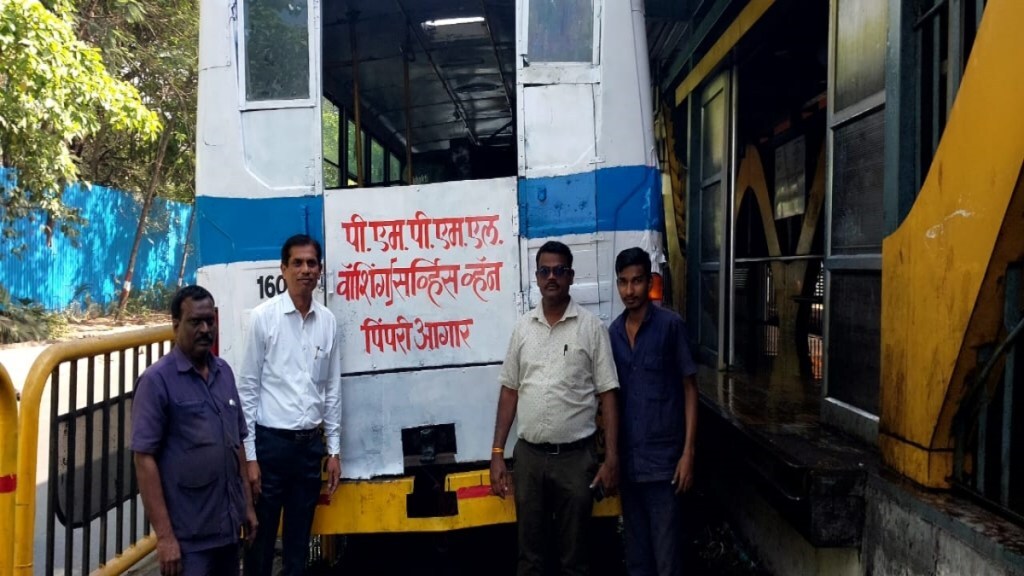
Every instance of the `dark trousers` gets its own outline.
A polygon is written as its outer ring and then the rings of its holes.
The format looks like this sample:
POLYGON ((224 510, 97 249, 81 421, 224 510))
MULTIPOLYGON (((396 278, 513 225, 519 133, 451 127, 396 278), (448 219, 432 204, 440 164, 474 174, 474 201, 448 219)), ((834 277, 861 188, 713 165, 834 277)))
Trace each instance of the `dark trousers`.
POLYGON ((592 443, 557 454, 550 454, 520 440, 516 445, 514 455, 514 496, 516 508, 519 551, 518 558, 518 576, 540 576, 544 571, 546 552, 550 541, 557 549, 560 575, 589 575, 587 539, 586 535, 593 508, 593 500, 589 485, 596 471, 596 455, 592 443))
POLYGON ((311 526, 321 487, 321 466, 324 449, 321 437, 317 434, 300 440, 286 437, 269 429, 256 426, 256 452, 261 474, 261 493, 256 503, 256 510, 259 526, 256 537, 245 558, 245 569, 247 576, 270 576, 273 562, 274 549, 280 519, 283 554, 283 576, 299 576, 304 573, 308 557, 311 526))
POLYGON ((182 576, 237 576, 239 572, 239 547, 237 543, 229 545, 205 550, 183 553, 181 558, 182 568, 182 576))
POLYGON ((624 528, 626 564, 629 576, 682 576, 684 536, 681 508, 682 498, 674 493, 674 486, 668 481, 658 482, 623 482, 620 488, 624 528))

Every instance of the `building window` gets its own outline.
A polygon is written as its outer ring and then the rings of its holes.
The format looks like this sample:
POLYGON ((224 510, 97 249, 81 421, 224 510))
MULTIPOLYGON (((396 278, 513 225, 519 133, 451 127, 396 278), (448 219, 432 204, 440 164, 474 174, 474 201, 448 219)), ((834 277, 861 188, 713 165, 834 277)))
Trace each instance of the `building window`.
POLYGON ((837 3, 837 22, 835 44, 835 110, 842 110, 884 90, 885 74, 885 55, 887 31, 887 0, 843 0, 837 3))

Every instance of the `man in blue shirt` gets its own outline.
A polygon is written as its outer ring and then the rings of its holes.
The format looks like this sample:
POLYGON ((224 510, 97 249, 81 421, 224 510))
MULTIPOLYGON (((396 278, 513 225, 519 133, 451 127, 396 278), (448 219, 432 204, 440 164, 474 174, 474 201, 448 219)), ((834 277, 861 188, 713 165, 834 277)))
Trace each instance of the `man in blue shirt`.
POLYGON ((626 310, 609 326, 610 338, 620 386, 620 446, 621 485, 627 568, 631 576, 678 576, 682 574, 683 540, 680 495, 689 490, 693 482, 697 413, 696 367, 689 352, 685 323, 678 314, 651 303, 649 293, 652 278, 650 255, 640 248, 629 248, 616 257, 617 289, 626 310))
POLYGON ((135 387, 132 412, 132 451, 143 503, 157 538, 157 553, 162 576, 238 575, 239 534, 243 528, 250 539, 258 526, 247 482, 243 482, 244 454, 242 443, 247 431, 231 368, 211 351, 217 333, 213 295, 198 285, 179 290, 172 299, 171 312, 176 347, 142 373, 135 387))

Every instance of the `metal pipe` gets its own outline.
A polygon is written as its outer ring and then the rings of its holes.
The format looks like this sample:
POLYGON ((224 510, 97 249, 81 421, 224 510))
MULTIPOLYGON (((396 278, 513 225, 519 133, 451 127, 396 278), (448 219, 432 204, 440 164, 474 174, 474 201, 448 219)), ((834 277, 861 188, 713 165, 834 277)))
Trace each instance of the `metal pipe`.
MULTIPOLYGON (((138 529, 139 520, 138 510, 141 498, 137 497, 130 500, 129 513, 129 546, 139 540, 138 529)), ((136 345, 132 351, 132 375, 131 382, 137 382, 140 375, 141 375, 139 358, 141 346, 136 345)), ((134 465, 128 467, 129 493, 134 494, 138 493, 139 489, 134 465)))
POLYGON ((484 21, 484 25, 487 31, 492 49, 498 69, 500 80, 501 81, 510 114, 512 113, 513 99, 509 88, 506 79, 496 40, 494 36, 486 6, 486 0, 480 0, 480 4, 484 21))
POLYGON ((6 369, 0 364, 0 576, 9 576, 13 573, 15 490, 17 483, 16 469, 17 465, 17 453, 18 415, 17 396, 10 377, 6 369))
MULTIPOLYGON (((126 471, 123 464, 126 460, 127 452, 125 438, 127 436, 125 402, 118 402, 118 424, 117 447, 116 486, 123 487, 126 480, 125 475, 126 471)), ((115 519, 115 550, 122 550, 124 546, 124 499, 119 496, 117 500, 115 519)), ((126 369, 126 350, 119 350, 119 361, 118 396, 123 397, 126 391, 125 383, 126 369)))
MULTIPOLYGON (((82 570, 87 570, 91 563, 91 528, 93 476, 92 472, 93 462, 93 444, 95 432, 93 424, 95 389, 95 356, 90 356, 87 360, 86 401, 81 413, 84 417, 85 435, 83 461, 82 514, 82 570)), ((77 426, 77 417, 75 413, 69 414, 68 426, 77 426)), ((69 510, 69 517, 73 517, 74 502, 68 502, 67 506, 69 510)), ((70 570, 71 566, 66 566, 66 570, 70 570)))
POLYGON ((917 29, 921 27, 930 19, 937 15, 938 11, 946 4, 946 0, 937 0, 934 4, 919 17, 915 22, 913 28, 917 29))
MULTIPOLYGON (((64 563, 65 569, 70 571, 73 567, 74 559, 75 538, 73 525, 74 511, 73 507, 76 481, 77 445, 77 430, 73 418, 77 407, 78 385, 78 361, 73 359, 70 363, 70 373, 68 383, 68 398, 67 413, 71 418, 68 423, 66 436, 67 448, 66 471, 67 476, 64 488, 64 501, 66 517, 64 528, 65 535, 64 548, 64 563)), ((58 453, 55 449, 49 456, 52 461, 58 457, 58 453)), ((51 482, 58 482, 58 476, 47 479, 51 482)), ((56 403, 60 400, 56 397, 52 397, 51 401, 56 403)), ((47 510, 47 514, 53 515, 55 510, 47 510)), ((57 421, 52 421, 50 425, 55 425, 57 421)))
POLYGON ((362 187, 365 182, 365 169, 363 161, 363 144, 361 118, 361 109, 359 83, 359 66, 358 45, 356 35, 356 20, 358 16, 358 11, 350 10, 349 15, 350 44, 352 56, 353 100, 353 116, 355 124, 355 150, 357 166, 357 186, 362 187))
MULTIPOLYGON (((45 574, 50 575, 54 574, 56 522, 55 514, 46 514, 46 559, 45 574)), ((50 422, 57 422, 59 410, 58 401, 61 387, 60 378, 60 368, 59 363, 53 367, 51 374, 50 401, 50 422)), ((58 482, 47 482, 47 510, 56 510, 58 495, 58 482)), ((56 458, 50 458, 48 464, 48 478, 57 478, 58 463, 56 458)), ((50 434, 50 453, 57 453, 58 434, 50 434)))
MULTIPOLYGON (((1014 435, 1014 404, 1018 355, 1018 349, 1015 345, 1007 354, 1007 358, 1004 366, 1002 410, 1001 426, 1002 430, 1000 462, 1000 503, 1005 507, 1010 507, 1011 482, 1014 435)), ((1009 329, 1011 325, 1019 322, 1021 318, 1020 300, 1022 271, 1020 266, 1009 266, 1005 277, 1004 300, 1004 326, 1009 329)))
MULTIPOLYGON (((468 135, 471 141, 475 145, 479 145, 478 139, 472 130, 468 122, 466 113, 462 106, 461 101, 457 98, 440 69, 432 57, 426 44, 415 26, 409 26, 420 47, 453 104, 466 129, 468 135)), ((407 23, 411 21, 410 17, 401 0, 395 0, 397 6, 407 23)))
MULTIPOLYGON (((411 127, 412 123, 411 114, 411 100, 410 79, 409 64, 410 60, 409 45, 406 41, 403 51, 404 102, 406 165, 406 183, 411 184, 413 180, 412 161, 412 138, 411 127)), ((410 23, 406 22, 408 36, 409 24, 410 23)))
MULTIPOLYGON (((109 491, 110 443, 111 436, 110 429, 110 395, 111 369, 112 365, 110 354, 104 354, 103 373, 103 406, 100 435, 103 440, 103 447, 100 457, 101 461, 100 478, 100 506, 105 508, 110 497, 109 491)), ((100 517, 99 554, 99 565, 107 564, 108 534, 109 530, 108 521, 108 514, 104 513, 100 517)))
POLYGON ((156 534, 150 534, 150 535, 131 546, 122 553, 114 557, 110 562, 103 565, 92 572, 90 576, 114 576, 122 574, 155 550, 156 546, 156 534))

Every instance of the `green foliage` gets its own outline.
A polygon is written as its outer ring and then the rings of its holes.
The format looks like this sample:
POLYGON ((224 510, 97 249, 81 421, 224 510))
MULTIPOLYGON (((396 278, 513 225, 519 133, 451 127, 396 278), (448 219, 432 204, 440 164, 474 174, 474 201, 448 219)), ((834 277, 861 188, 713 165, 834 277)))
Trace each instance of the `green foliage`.
POLYGON ((77 27, 79 36, 100 48, 109 69, 118 71, 121 78, 136 87, 149 107, 157 112, 172 132, 160 174, 154 176, 153 169, 159 146, 157 139, 142 141, 122 132, 104 130, 81 142, 79 149, 81 174, 84 179, 142 195, 155 181, 157 194, 167 199, 190 202, 195 198, 195 150, 197 114, 199 12, 198 0, 77 0, 77 27))
POLYGON ((323 171, 324 187, 328 189, 339 188, 341 184, 340 155, 339 142, 339 131, 340 113, 339 108, 327 99, 323 99, 322 104, 322 121, 323 171))
POLYGON ((85 139, 104 131, 121 134, 138 144, 154 140, 161 129, 160 118, 147 107, 135 86, 112 76, 104 65, 100 51, 77 37, 71 4, 66 0, 50 1, 49 8, 37 0, 0 0, 0 163, 18 170, 18 182, 0 197, 4 238, 13 238, 12 221, 42 210, 52 231, 56 226, 64 233, 73 234, 79 215, 61 201, 64 183, 77 181, 79 174, 75 149, 85 139))
MULTIPOLYGON (((125 306, 125 313, 129 316, 146 316, 153 313, 169 313, 171 300, 177 289, 176 287, 157 282, 153 286, 132 292, 125 306)), ((110 305, 109 315, 113 315, 117 309, 117 303, 115 302, 110 305)))
POLYGON ((61 337, 68 333, 68 325, 67 318, 62 314, 48 312, 41 306, 24 299, 12 299, 6 290, 0 285, 0 344, 45 340, 61 337))

